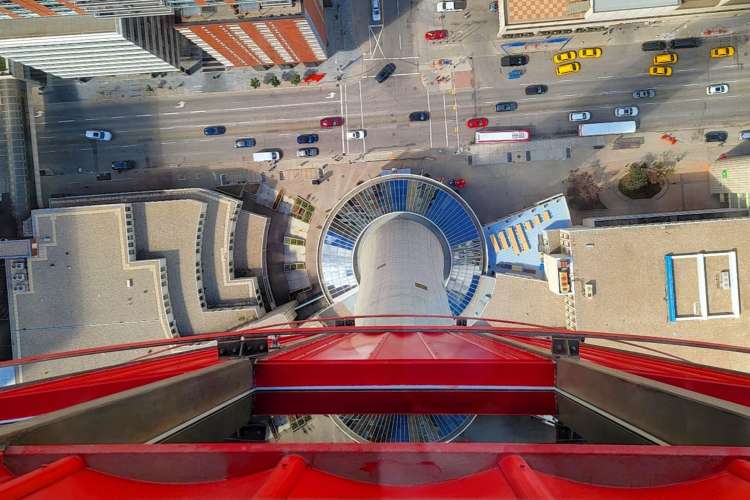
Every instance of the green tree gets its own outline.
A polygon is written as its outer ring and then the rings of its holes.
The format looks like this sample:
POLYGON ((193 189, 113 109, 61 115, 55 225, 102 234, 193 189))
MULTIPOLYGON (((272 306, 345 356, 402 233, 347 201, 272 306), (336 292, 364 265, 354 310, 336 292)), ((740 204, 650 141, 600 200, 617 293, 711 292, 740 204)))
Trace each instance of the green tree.
POLYGON ((628 171, 621 181, 620 185, 625 192, 635 192, 641 190, 650 183, 649 180, 647 165, 643 163, 633 163, 628 166, 628 171))
POLYGON ((274 87, 278 87, 281 83, 279 79, 274 75, 269 79, 269 83, 274 87))
POLYGON ((250 86, 254 89, 256 89, 260 87, 261 85, 261 83, 259 79, 257 78, 252 78, 250 81, 250 86))
POLYGON ((291 83, 296 86, 297 85, 299 85, 301 81, 301 76, 297 73, 293 73, 295 74, 291 77, 290 82, 291 83))

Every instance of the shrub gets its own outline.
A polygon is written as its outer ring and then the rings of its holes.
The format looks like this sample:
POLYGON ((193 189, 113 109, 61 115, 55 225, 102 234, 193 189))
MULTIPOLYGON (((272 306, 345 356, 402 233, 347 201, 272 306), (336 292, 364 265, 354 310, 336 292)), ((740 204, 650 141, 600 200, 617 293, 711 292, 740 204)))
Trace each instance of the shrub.
POLYGON ((252 78, 250 81, 250 86, 255 89, 259 88, 261 85, 261 83, 259 79, 257 78, 252 78))

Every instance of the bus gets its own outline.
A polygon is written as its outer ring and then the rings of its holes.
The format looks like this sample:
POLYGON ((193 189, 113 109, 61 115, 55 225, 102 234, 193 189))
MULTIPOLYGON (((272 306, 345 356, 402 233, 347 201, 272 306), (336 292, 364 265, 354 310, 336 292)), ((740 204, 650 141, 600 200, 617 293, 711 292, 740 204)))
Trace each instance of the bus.
POLYGON ((517 130, 485 131, 479 131, 475 132, 475 144, 485 143, 512 142, 525 142, 530 140, 530 130, 519 129, 517 130))
POLYGON ((588 123, 579 125, 578 131, 578 135, 582 137, 587 136, 593 136, 608 135, 632 133, 636 132, 637 126, 635 121, 618 121, 616 122, 588 123))

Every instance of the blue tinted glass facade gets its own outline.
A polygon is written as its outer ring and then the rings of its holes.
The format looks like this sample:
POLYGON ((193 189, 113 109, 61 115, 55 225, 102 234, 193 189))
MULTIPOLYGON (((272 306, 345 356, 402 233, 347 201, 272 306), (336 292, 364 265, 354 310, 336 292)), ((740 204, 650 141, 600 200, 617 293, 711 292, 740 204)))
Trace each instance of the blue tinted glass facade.
POLYGON ((444 236, 451 251, 451 265, 446 287, 450 308, 454 315, 460 315, 469 303, 475 292, 481 275, 486 265, 484 235, 474 215, 456 193, 440 183, 420 176, 406 175, 392 175, 379 178, 364 185, 356 190, 340 204, 323 230, 319 261, 321 283, 329 299, 333 300, 358 287, 354 271, 354 248, 357 240, 371 222, 387 214, 406 212, 424 217, 433 223, 444 236))

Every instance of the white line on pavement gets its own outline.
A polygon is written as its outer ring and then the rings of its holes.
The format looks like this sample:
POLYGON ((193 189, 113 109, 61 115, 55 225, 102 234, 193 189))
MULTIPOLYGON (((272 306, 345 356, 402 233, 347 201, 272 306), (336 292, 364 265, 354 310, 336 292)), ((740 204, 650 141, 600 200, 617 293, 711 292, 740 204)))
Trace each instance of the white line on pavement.
POLYGON ((61 120, 56 123, 70 123, 76 121, 74 120, 61 120))
POLYGON ((453 92, 454 103, 455 117, 456 123, 455 134, 456 132, 457 150, 461 149, 460 148, 459 126, 458 111, 458 105, 455 92, 455 85, 454 88, 454 94, 453 92))
POLYGON ((366 61, 387 60, 404 60, 415 59, 419 59, 419 56, 404 56, 402 57, 391 57, 385 58, 387 57, 369 58, 364 58, 362 59, 366 61))
MULTIPOLYGON (((348 105, 348 93, 346 89, 346 85, 345 82, 342 86, 342 91, 345 95, 344 96, 344 108, 343 114, 344 120, 344 124, 342 127, 342 133, 345 139, 345 135, 349 128, 348 105)), ((342 144, 345 148, 347 155, 350 151, 350 146, 348 141, 344 140, 342 144)))
POLYGON ((135 115, 135 117, 150 117, 154 115, 151 114, 137 114, 139 115, 135 115))
MULTIPOLYGON (((340 109, 342 118, 344 114, 344 94, 346 90, 346 85, 342 83, 341 88, 341 92, 339 92, 340 102, 340 109)), ((346 154, 346 148, 344 128, 346 127, 346 123, 345 126, 341 128, 342 154, 346 154)))
MULTIPOLYGON (((391 75, 392 77, 399 76, 411 76, 420 75, 420 73, 418 72, 414 72, 412 73, 395 73, 391 75)), ((375 75, 367 75, 363 78, 375 78, 375 75)))
POLYGON ((196 111, 192 111, 188 112, 191 114, 206 113, 208 112, 205 110, 194 110, 196 111))
POLYGON ((429 115, 430 113, 430 119, 428 120, 429 128, 429 136, 430 146, 432 149, 433 145, 433 141, 432 128, 431 123, 432 125, 432 120, 430 103, 430 99, 429 90, 427 93, 427 110, 429 115))
POLYGON ((167 112, 163 113, 160 114, 164 115, 178 115, 181 113, 177 112, 167 112))
POLYGON ((120 119, 128 117, 126 115, 122 115, 120 116, 113 116, 109 118, 111 119, 120 119))
POLYGON ((445 95, 444 92, 442 96, 443 98, 443 104, 445 119, 444 118, 445 131, 445 135, 446 147, 449 147, 449 143, 447 117, 447 108, 445 95))
MULTIPOLYGON (((362 130, 365 130, 364 119, 363 105, 362 84, 361 78, 358 82, 359 87, 360 109, 361 126, 362 130)), ((362 137, 362 155, 366 154, 366 137, 362 137)))

